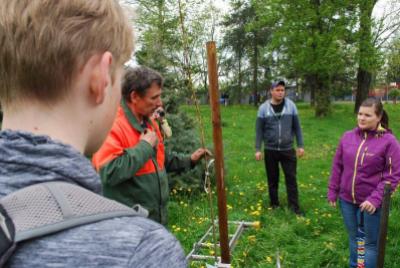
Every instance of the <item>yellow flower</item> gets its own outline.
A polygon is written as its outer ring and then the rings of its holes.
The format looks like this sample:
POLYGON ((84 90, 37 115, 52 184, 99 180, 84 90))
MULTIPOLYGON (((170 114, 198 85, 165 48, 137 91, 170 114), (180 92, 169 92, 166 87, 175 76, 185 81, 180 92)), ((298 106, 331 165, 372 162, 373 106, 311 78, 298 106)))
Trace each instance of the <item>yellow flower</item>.
POLYGON ((261 221, 254 221, 252 224, 255 229, 259 229, 261 227, 260 222, 261 221))
POLYGON ((256 240, 256 236, 254 235, 250 235, 249 237, 248 235, 248 240, 251 242, 255 242, 256 240))
POLYGON ((260 211, 256 211, 258 210, 250 212, 250 215, 257 216, 261 215, 260 214, 260 211))
POLYGON ((268 263, 272 263, 272 258, 269 256, 267 256, 266 259, 268 263))

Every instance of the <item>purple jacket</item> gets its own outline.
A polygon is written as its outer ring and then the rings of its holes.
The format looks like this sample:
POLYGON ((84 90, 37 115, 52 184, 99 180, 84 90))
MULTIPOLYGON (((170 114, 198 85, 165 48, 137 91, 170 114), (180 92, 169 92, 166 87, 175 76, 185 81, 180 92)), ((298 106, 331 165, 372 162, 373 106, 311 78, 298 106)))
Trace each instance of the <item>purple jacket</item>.
POLYGON ((384 183, 387 181, 391 182, 392 191, 395 189, 400 179, 400 146, 390 130, 383 131, 371 131, 365 132, 358 128, 345 132, 341 139, 337 149, 332 168, 331 176, 328 188, 328 201, 336 201, 338 197, 348 202, 359 204, 367 200, 373 204, 376 208, 380 208, 383 195, 384 183))

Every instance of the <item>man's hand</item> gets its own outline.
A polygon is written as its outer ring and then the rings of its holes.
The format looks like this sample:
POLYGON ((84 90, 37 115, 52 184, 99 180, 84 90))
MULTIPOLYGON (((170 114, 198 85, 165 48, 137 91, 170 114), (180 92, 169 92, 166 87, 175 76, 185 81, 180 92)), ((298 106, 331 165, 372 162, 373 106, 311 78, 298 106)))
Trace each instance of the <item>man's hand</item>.
POLYGON ((197 162, 206 155, 211 156, 212 154, 208 149, 202 148, 197 149, 195 152, 193 152, 190 158, 193 163, 195 163, 197 162))
POLYGON ((153 147, 155 147, 158 141, 158 139, 156 133, 156 132, 148 130, 150 129, 145 129, 145 131, 141 134, 140 139, 141 140, 143 140, 147 142, 153 147))
POLYGON ((296 154, 297 152, 297 155, 300 159, 304 154, 304 148, 297 148, 296 152, 297 150, 296 154))
POLYGON ((255 159, 258 161, 262 160, 262 153, 258 151, 255 153, 255 159))
POLYGON ((165 116, 165 112, 163 108, 164 107, 158 107, 154 112, 152 116, 154 119, 160 122, 162 122, 163 121, 165 116))
POLYGON ((371 203, 368 201, 364 201, 364 202, 360 204, 360 207, 361 211, 365 211, 364 210, 370 214, 372 214, 376 211, 376 207, 371 203))

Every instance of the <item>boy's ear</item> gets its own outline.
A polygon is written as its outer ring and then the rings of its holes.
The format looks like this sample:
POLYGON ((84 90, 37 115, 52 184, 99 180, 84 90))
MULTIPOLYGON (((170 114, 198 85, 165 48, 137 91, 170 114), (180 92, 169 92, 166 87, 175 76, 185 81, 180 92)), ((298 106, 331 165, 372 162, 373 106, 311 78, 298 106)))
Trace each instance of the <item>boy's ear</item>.
POLYGON ((111 69, 113 58, 111 53, 107 51, 107 52, 97 56, 98 57, 94 64, 90 81, 90 93, 94 100, 96 104, 100 104, 104 101, 106 94, 107 89, 112 83, 111 73, 111 69))

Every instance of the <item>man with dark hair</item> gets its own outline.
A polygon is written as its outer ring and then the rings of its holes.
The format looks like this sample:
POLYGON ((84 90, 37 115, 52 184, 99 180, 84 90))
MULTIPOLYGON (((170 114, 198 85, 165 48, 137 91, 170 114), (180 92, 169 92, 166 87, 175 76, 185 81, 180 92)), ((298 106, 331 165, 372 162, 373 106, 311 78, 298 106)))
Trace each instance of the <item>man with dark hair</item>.
POLYGON ((289 208, 295 213, 299 215, 303 214, 299 207, 297 181, 296 180, 296 167, 297 165, 296 152, 293 148, 293 137, 296 136, 297 144, 297 154, 300 158, 304 153, 304 147, 301 129, 296 105, 289 99, 285 97, 285 81, 279 81, 272 84, 270 92, 272 98, 263 103, 259 108, 256 123, 256 150, 255 157, 257 161, 262 160, 261 145, 264 141, 265 166, 267 174, 270 202, 271 207, 275 208, 279 206, 278 192, 279 178, 279 163, 281 164, 285 177, 289 208))
POLYGON ((169 197, 169 191, 167 171, 173 171, 177 172, 189 169, 195 165, 208 151, 202 148, 198 149, 189 157, 183 158, 166 154, 161 133, 157 123, 151 116, 162 105, 161 96, 163 81, 159 73, 149 68, 141 66, 134 68, 127 68, 125 75, 122 90, 123 99, 113 126, 105 142, 97 153, 93 156, 92 160, 102 179, 104 195, 110 198, 130 206, 137 204, 144 206, 149 212, 149 217, 154 220, 163 224, 167 224, 167 204, 169 197))

